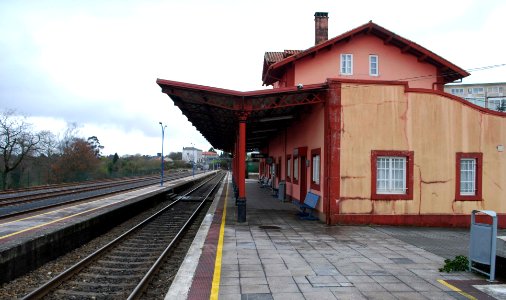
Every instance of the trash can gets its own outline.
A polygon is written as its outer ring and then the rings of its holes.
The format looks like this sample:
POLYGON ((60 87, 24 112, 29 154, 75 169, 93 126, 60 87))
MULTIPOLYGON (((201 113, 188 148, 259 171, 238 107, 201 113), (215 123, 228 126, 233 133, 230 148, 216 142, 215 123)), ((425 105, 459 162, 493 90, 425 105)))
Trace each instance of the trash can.
POLYGON ((489 276, 489 281, 494 281, 495 277, 496 246, 497 232, 497 216, 496 212, 488 210, 473 210, 471 217, 470 239, 469 258, 469 269, 489 276), (491 224, 483 223, 476 223, 476 216, 477 214, 481 216, 487 216, 492 218, 491 224), (491 266, 490 267, 489 273, 478 268, 474 263, 491 266))
POLYGON ((284 202, 285 199, 286 183, 285 181, 281 181, 279 184, 278 189, 278 200, 281 200, 279 201, 284 202))

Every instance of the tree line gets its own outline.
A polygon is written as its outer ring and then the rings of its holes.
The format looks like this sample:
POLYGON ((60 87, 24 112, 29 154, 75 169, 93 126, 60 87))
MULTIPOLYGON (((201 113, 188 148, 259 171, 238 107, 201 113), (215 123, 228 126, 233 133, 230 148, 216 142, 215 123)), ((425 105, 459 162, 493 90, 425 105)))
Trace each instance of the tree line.
MULTIPOLYGON (((156 157, 145 155, 125 155, 120 157, 117 153, 103 157, 102 152, 103 147, 96 135, 86 138, 79 136, 78 127, 76 123, 69 123, 63 134, 57 135, 49 131, 34 132, 32 124, 24 117, 17 116, 14 110, 0 112, 0 190, 21 188, 33 186, 109 178, 146 175, 159 173, 161 165, 160 157, 156 157)), ((164 163, 165 169, 182 168, 191 168, 191 164, 182 161, 182 152, 172 152, 167 157, 171 158, 170 162, 164 163)), ((226 161, 221 164, 226 165, 226 161)))

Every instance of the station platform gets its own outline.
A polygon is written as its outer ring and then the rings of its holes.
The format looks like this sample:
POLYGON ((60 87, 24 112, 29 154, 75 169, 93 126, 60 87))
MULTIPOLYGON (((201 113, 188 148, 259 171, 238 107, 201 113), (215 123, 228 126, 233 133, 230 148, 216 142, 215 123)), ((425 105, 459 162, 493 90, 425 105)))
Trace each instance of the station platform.
POLYGON ((163 187, 157 184, 123 193, 102 197, 92 201, 69 204, 61 207, 56 207, 22 215, 7 218, 0 220, 0 267, 3 271, 0 275, 0 282, 6 282, 29 271, 58 256, 76 247, 113 227, 116 220, 122 220, 134 214, 144 205, 143 200, 168 192, 212 173, 202 173, 165 182, 163 187))
POLYGON ((466 272, 443 273, 438 271, 444 264, 444 257, 425 249, 443 249, 454 256, 467 253, 459 253, 460 249, 467 249, 460 238, 466 234, 466 229, 450 229, 424 228, 417 233, 415 228, 359 226, 328 226, 319 221, 301 220, 296 214, 298 210, 290 202, 282 202, 273 197, 271 191, 261 187, 256 180, 246 179, 247 211, 247 223, 237 223, 237 213, 229 174, 201 227, 185 260, 164 299, 255 299, 259 300, 278 299, 435 299, 506 299, 506 286, 498 282, 491 284, 478 274, 466 272), (405 242, 401 235, 408 236, 420 236, 415 240, 428 245, 405 242), (422 238, 430 235, 437 238, 431 240, 422 238))

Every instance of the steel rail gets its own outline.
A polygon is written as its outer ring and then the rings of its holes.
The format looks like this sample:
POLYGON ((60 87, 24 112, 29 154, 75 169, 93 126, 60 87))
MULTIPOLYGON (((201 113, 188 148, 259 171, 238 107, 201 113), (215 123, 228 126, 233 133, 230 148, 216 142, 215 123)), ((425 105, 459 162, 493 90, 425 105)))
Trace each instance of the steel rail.
MULTIPOLYGON (((71 193, 84 192, 96 189, 112 187, 126 184, 160 179, 159 177, 149 176, 144 177, 128 178, 120 180, 113 180, 90 182, 68 186, 58 186, 41 189, 32 190, 33 194, 28 191, 11 192, 0 195, 0 205, 4 206, 8 205, 21 203, 34 200, 45 199, 50 197, 63 195, 71 193)), ((180 175, 177 173, 172 173, 165 177, 164 178, 176 175, 180 175)))
MULTIPOLYGON (((46 209, 60 206, 74 203, 83 201, 87 201, 92 199, 126 192, 132 190, 143 188, 158 183, 157 179, 149 179, 148 181, 152 181, 156 180, 156 183, 154 182, 147 183, 141 186, 131 187, 127 187, 117 190, 108 192, 104 192, 98 195, 91 196, 87 196, 80 198, 67 200, 52 204, 46 205, 40 207, 32 208, 15 212, 0 215, 0 219, 12 217, 24 214, 38 211, 46 209)), ((190 176, 176 177, 180 174, 174 174, 177 176, 171 177, 167 176, 165 181, 169 181, 186 177, 190 176)), ((101 187, 95 191, 102 189, 117 187, 122 186, 119 184, 117 185, 101 187)), ((69 195, 74 193, 71 191, 63 195, 69 195)), ((89 189, 88 191, 79 191, 79 193, 84 192, 94 191, 89 189)), ((129 183, 125 183, 124 185, 132 184, 131 182, 129 183)), ((25 202, 20 202, 20 204, 27 203, 25 202)), ((141 180, 136 183, 142 182, 141 180)), ((1 203, 0 207, 2 207, 1 203)))
POLYGON ((40 299, 52 291, 52 290, 77 273, 103 254, 108 250, 115 246, 120 242, 124 240, 133 233, 147 224, 180 201, 182 198, 187 196, 214 178, 207 180, 177 199, 146 219, 104 246, 96 251, 92 253, 82 260, 72 266, 38 288, 28 294, 22 298, 23 300, 36 299, 40 299))
POLYGON ((203 207, 205 203, 210 196, 216 189, 220 185, 221 180, 224 176, 222 177, 207 194, 204 198, 201 203, 179 231, 177 234, 166 248, 145 275, 127 299, 127 300, 139 299, 149 283, 152 278, 161 265, 163 261, 172 249, 181 238, 193 222, 196 217, 203 207))

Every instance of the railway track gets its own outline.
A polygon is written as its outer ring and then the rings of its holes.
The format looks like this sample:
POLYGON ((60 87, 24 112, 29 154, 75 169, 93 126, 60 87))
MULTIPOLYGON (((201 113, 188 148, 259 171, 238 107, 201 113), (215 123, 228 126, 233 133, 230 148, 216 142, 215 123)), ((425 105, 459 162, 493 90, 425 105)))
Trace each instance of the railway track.
MULTIPOLYGON (((85 184, 81 186, 77 186, 58 188, 52 188, 48 191, 39 189, 31 193, 24 192, 19 195, 16 193, 11 194, 8 199, 5 195, 0 201, 0 218, 5 218, 62 205, 104 196, 140 188, 159 183, 160 181, 159 177, 149 177, 147 178, 136 178, 127 180, 117 181, 98 182, 93 184, 85 184)), ((174 180, 188 176, 188 173, 181 173, 171 174, 164 177, 164 182, 174 180)))
POLYGON ((210 200, 224 175, 219 173, 217 175, 201 184, 185 194, 179 197, 172 203, 134 227, 130 230, 68 269, 53 279, 24 297, 23 299, 59 299, 63 298, 80 299, 139 299, 160 266, 167 260, 172 251, 199 213, 203 213, 202 208, 206 206, 206 201, 210 200))

